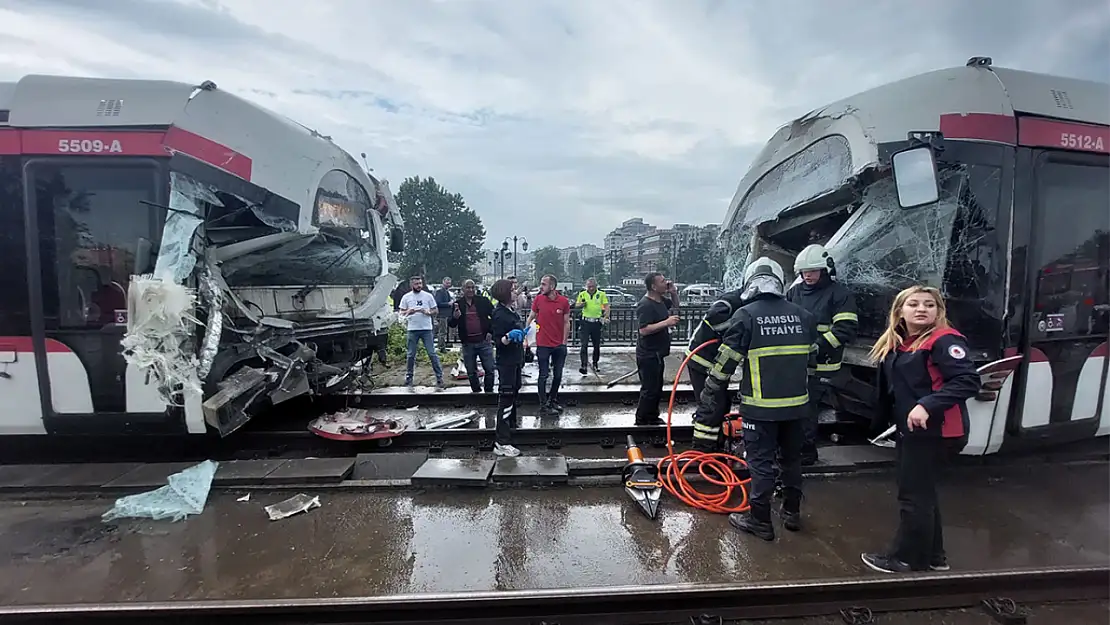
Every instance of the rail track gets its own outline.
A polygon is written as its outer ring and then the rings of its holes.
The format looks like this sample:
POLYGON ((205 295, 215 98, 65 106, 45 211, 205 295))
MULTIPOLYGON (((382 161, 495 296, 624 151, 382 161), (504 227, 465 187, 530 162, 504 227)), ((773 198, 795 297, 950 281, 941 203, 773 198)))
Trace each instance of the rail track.
POLYGON ((721 623, 727 620, 822 616, 844 614, 857 616, 855 623, 870 622, 859 617, 877 613, 960 608, 978 608, 1020 612, 1023 604, 1071 601, 1104 601, 1110 598, 1110 566, 1093 566, 918 575, 743 584, 694 584, 525 591, 457 593, 323 599, 299 599, 260 601, 181 601, 152 603, 89 604, 0 607, 0 622, 24 625, 110 623, 114 625, 160 622, 205 625, 285 625, 374 623, 380 625, 637 625, 684 623, 721 623))

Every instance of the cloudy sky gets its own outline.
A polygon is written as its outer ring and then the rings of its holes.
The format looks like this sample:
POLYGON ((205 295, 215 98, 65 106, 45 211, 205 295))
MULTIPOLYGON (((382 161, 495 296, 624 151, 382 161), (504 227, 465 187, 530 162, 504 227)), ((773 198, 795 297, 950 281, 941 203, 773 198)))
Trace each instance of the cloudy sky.
POLYGON ((483 219, 491 241, 519 233, 537 245, 600 244, 605 233, 629 217, 639 216, 656 225, 719 222, 750 160, 777 127, 799 114, 874 85, 932 69, 962 64, 970 55, 992 56, 997 65, 1099 80, 1110 79, 1110 5, 1104 0, 888 0, 443 0, 0 0, 0 81, 34 73, 173 79, 197 84, 206 79, 330 135, 351 154, 366 151, 371 168, 397 185, 406 175, 430 175, 465 198, 483 219))

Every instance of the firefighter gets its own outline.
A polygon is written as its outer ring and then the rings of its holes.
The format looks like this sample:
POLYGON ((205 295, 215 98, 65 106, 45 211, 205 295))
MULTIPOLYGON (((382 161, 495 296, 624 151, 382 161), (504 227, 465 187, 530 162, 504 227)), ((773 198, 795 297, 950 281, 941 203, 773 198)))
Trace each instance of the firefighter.
POLYGON ((817 362, 815 372, 809 379, 810 410, 805 421, 805 438, 802 451, 802 464, 809 467, 818 461, 817 439, 819 415, 823 401, 829 392, 828 381, 840 371, 845 346, 857 337, 858 317, 854 296, 848 288, 835 280, 836 273, 834 259, 822 245, 814 244, 804 248, 795 260, 795 271, 803 280, 786 291, 786 300, 802 307, 815 316, 817 325, 817 362))
POLYGON ((729 523, 739 530, 769 541, 775 538, 770 509, 775 479, 776 453, 780 459, 784 499, 781 512, 784 527, 792 532, 801 530, 800 509, 802 494, 801 446, 804 438, 803 421, 808 411, 807 374, 815 355, 816 321, 812 314, 784 299, 784 271, 775 261, 762 256, 745 269, 742 299, 746 302, 730 319, 704 389, 698 399, 698 414, 720 414, 717 404, 720 388, 726 384, 741 361, 745 363, 739 390, 745 453, 751 478, 750 511, 729 516, 729 523))
MULTIPOLYGON (((718 354, 718 344, 709 345, 694 353, 695 349, 706 342, 714 339, 721 340, 721 333, 726 329, 733 314, 742 305, 740 288, 726 293, 712 304, 693 334, 685 354, 689 359, 687 366, 695 397, 699 397, 705 387, 707 377, 718 354)), ((708 452, 717 451, 723 421, 731 406, 730 394, 728 390, 728 380, 720 385, 714 406, 718 412, 710 414, 695 413, 693 425, 693 448, 708 452)))

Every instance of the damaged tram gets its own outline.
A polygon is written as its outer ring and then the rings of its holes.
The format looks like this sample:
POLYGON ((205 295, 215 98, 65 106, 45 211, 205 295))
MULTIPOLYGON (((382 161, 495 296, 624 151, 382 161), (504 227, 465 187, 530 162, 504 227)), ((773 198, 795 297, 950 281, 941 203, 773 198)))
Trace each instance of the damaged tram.
POLYGON ((809 243, 825 243, 835 258, 838 278, 855 292, 860 312, 860 338, 848 349, 842 371, 829 377, 834 402, 821 415, 822 428, 848 428, 870 419, 876 373, 866 354, 884 327, 894 293, 916 282, 937 286, 946 295, 952 324, 967 336, 985 382, 983 393, 969 405, 972 428, 964 454, 979 455, 1028 446, 1061 443, 1110 434, 1107 381, 1110 310, 1110 85, 993 67, 989 58, 975 57, 963 67, 935 71, 875 88, 813 111, 780 129, 755 159, 729 207, 721 240, 727 255, 725 283, 734 287, 747 261, 766 254, 790 269, 796 254, 809 243), (925 189, 933 195, 924 202, 908 202, 905 196, 925 189))
POLYGON ((0 83, 0 280, 5 298, 0 305, 0 434, 179 434, 230 433, 264 408, 298 396, 342 391, 359 382, 370 355, 385 342, 392 312, 386 301, 398 280, 387 271, 387 251, 400 252, 404 239, 400 213, 386 181, 374 178, 326 136, 219 89, 211 82, 195 85, 161 81, 28 76, 14 83, 0 83))

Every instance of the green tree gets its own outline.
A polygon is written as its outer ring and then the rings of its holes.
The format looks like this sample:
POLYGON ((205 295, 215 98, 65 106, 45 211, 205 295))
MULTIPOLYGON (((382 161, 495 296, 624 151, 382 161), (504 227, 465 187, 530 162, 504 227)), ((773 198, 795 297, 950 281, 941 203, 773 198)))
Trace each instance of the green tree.
POLYGON ((604 259, 600 256, 594 256, 583 261, 581 267, 580 274, 583 281, 592 277, 598 278, 600 284, 601 277, 605 272, 604 259))
POLYGON ((626 258, 623 257, 618 259, 614 265, 610 277, 611 281, 615 284, 620 284, 624 278, 632 277, 635 269, 634 265, 626 258))
POLYGON ((536 250, 533 255, 533 264, 535 269, 534 284, 538 286, 541 278, 547 274, 551 274, 561 279, 566 279, 563 265, 561 261, 559 251, 556 247, 550 246, 545 246, 536 250))
POLYGON ((578 256, 577 251, 571 251, 568 256, 566 267, 567 278, 576 283, 580 282, 583 278, 582 271, 582 265, 578 256))
POLYGON ((457 281, 469 276, 476 263, 483 258, 481 247, 486 235, 482 222, 475 211, 468 208, 461 194, 449 192, 431 177, 422 179, 417 176, 405 179, 398 188, 396 199, 405 223, 405 248, 400 260, 400 277, 404 279, 411 275, 422 274, 430 283, 437 283, 443 276, 450 276, 457 281))

